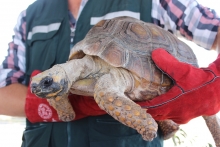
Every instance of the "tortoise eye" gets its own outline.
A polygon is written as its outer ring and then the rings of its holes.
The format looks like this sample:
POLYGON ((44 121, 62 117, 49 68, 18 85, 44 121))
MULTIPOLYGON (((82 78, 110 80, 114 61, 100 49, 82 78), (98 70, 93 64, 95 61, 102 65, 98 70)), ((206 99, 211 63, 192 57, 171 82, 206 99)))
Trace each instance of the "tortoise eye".
POLYGON ((43 82, 42 84, 44 88, 46 88, 52 85, 53 81, 54 80, 50 77, 46 77, 43 82))

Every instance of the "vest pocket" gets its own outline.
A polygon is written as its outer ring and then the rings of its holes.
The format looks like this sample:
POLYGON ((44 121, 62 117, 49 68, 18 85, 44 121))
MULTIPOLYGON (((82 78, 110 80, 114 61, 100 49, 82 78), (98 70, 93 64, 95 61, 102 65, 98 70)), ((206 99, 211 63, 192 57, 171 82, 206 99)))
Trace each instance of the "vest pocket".
POLYGON ((60 20, 58 21, 53 23, 42 25, 37 25, 35 26, 28 32, 27 39, 28 44, 30 45, 35 41, 45 40, 50 39, 57 33, 60 28, 62 22, 60 20))
POLYGON ((26 57, 26 60, 29 62, 26 62, 26 73, 29 77, 31 75, 33 71, 37 69, 38 70, 42 71, 47 70, 47 69, 52 67, 55 63, 56 59, 56 48, 58 44, 58 38, 54 37, 51 39, 49 39, 42 41, 39 40, 32 43, 32 47, 28 50, 27 49, 27 54, 29 54, 30 55, 26 57), (52 43, 53 41, 57 41, 53 43, 52 43))
POLYGON ((42 124, 38 124, 38 125, 30 127, 27 127, 24 132, 23 134, 22 141, 22 147, 49 147, 50 135, 51 130, 51 126, 46 125, 42 124))

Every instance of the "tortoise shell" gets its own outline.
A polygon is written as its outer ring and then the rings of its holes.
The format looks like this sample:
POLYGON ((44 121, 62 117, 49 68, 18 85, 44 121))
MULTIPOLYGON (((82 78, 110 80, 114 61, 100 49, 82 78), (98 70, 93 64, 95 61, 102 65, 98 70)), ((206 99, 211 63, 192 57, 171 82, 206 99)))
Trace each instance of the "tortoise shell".
MULTIPOLYGON (((109 64, 115 67, 123 68, 121 71, 125 69, 136 76, 132 77, 139 77, 142 86, 146 91, 140 91, 144 95, 148 95, 152 98, 159 94, 166 92, 171 86, 172 81, 159 70, 151 60, 151 52, 157 48, 163 48, 178 59, 178 60, 197 66, 196 58, 191 49, 187 45, 176 38, 170 33, 157 26, 128 17, 119 17, 114 19, 101 21, 91 29, 83 41, 80 42, 72 49, 69 60, 76 59, 80 59, 86 55, 84 54, 100 57, 97 59, 104 59, 97 62, 105 61, 103 65, 112 68, 109 64)), ((73 66, 68 62, 64 64, 55 66, 32 78, 32 92, 38 96, 47 99, 51 106, 57 111, 60 120, 65 121, 70 121, 74 119, 75 113, 72 106, 69 102, 68 95, 69 90, 65 84, 65 78, 72 74, 75 79, 73 70, 82 67, 88 68, 91 64, 85 63, 85 60, 78 60, 78 62, 73 61, 70 62, 78 63, 73 66), (52 87, 47 85, 51 78, 55 79, 53 82, 52 87), (68 90, 66 94, 64 91, 63 95, 58 95, 62 91, 68 90), (51 91, 52 88, 55 92, 51 91)), ((94 98, 99 105, 104 110, 122 123, 135 129, 142 135, 144 140, 152 140, 155 136, 157 128, 156 123, 150 115, 146 113, 146 110, 142 108, 134 102, 127 99, 127 95, 132 100, 133 96, 128 94, 124 97, 115 91, 109 91, 109 86, 115 86, 115 81, 111 81, 114 85, 107 85, 104 90, 100 88, 96 91, 96 97, 93 90, 90 94, 94 94, 94 98)), ((219 129, 218 119, 215 114, 212 116, 204 116, 207 125, 214 138, 217 147, 219 144, 219 129)), ((158 122, 165 138, 171 137, 178 129, 178 125, 169 120, 158 122)), ((97 78, 102 78, 100 74, 109 74, 106 72, 98 72, 99 76, 92 75, 89 80, 93 80, 97 78)), ((86 91, 88 91, 89 87, 87 83, 93 83, 90 81, 86 81, 82 84, 78 83, 78 87, 86 85, 86 91)), ((91 71, 81 70, 82 73, 87 72, 91 71)), ((96 87, 103 87, 100 84, 96 87)), ((135 83, 135 85, 140 85, 140 83, 135 83)), ((85 90, 85 87, 80 89, 85 90)), ((77 81, 74 82, 73 87, 77 81)))
POLYGON ((102 20, 91 29, 83 40, 77 44, 71 51, 69 59, 70 60, 83 57, 85 54, 99 57, 109 64, 115 67, 121 67, 126 69, 135 74, 141 78, 143 78, 142 83, 143 86, 148 86, 148 92, 145 91, 146 99, 150 99, 156 96, 164 93, 170 89, 172 85, 172 81, 169 77, 165 75, 156 67, 151 58, 151 53, 154 49, 159 48, 163 48, 178 59, 180 61, 188 63, 195 66, 198 66, 196 57, 190 47, 171 34, 170 32, 166 31, 159 27, 153 24, 144 22, 130 17, 119 17, 109 20, 102 20))

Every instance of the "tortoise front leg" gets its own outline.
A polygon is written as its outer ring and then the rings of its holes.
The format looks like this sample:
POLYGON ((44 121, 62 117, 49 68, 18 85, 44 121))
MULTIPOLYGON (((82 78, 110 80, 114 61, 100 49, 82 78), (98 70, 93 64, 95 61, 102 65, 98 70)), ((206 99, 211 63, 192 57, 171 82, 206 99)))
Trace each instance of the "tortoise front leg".
POLYGON ((216 147, 220 147, 220 120, 217 115, 214 115, 210 116, 203 116, 204 120, 205 120, 206 124, 208 127, 212 135, 216 145, 216 147))
POLYGON ((154 139, 156 136, 157 128, 158 128, 157 124, 150 114, 146 113, 146 110, 141 108, 140 106, 131 100, 124 94, 126 90, 130 87, 129 84, 125 84, 130 80, 126 75, 125 73, 121 74, 119 73, 122 73, 118 71, 114 71, 101 77, 97 82, 96 87, 95 85, 94 96, 96 102, 97 102, 101 109, 105 110, 106 112, 112 116, 117 120, 126 125, 137 130, 142 136, 144 140, 150 141, 154 139))
POLYGON ((59 119, 65 122, 72 121, 75 117, 75 113, 70 102, 69 103, 68 94, 66 94, 62 96, 57 96, 56 98, 52 98, 48 99, 47 100, 52 107, 57 111, 59 119))

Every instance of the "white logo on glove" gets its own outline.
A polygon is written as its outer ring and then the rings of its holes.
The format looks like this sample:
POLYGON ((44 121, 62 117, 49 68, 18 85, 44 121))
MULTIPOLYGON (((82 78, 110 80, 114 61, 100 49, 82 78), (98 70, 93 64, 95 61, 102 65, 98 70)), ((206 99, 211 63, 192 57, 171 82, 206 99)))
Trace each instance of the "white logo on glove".
POLYGON ((52 116, 52 111, 50 107, 48 105, 44 104, 40 104, 38 107, 38 114, 41 118, 46 119, 50 119, 52 116))

